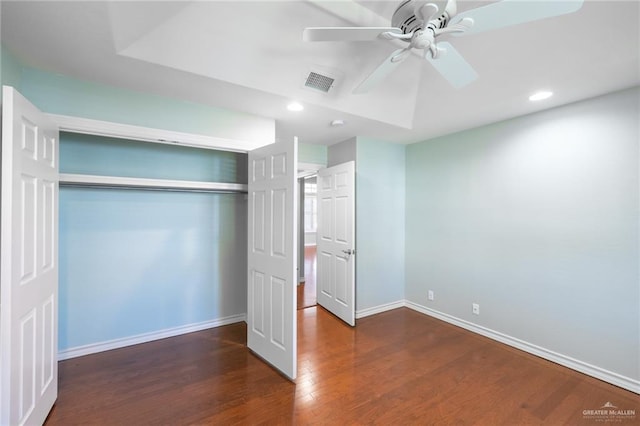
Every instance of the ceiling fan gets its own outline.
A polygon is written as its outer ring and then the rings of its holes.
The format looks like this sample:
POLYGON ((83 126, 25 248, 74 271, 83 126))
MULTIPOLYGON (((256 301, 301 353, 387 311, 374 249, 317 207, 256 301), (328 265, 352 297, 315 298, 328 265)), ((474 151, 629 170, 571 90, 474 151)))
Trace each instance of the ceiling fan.
POLYGON ((306 28, 303 33, 303 40, 312 42, 323 41, 356 41, 397 40, 407 43, 406 47, 394 51, 355 88, 353 93, 365 93, 378 84, 409 56, 413 49, 423 50, 422 56, 456 88, 464 87, 477 78, 476 71, 449 42, 439 40, 444 35, 468 35, 570 13, 574 12, 581 8, 584 0, 547 0, 543 1, 503 0, 457 14, 457 0, 404 0, 396 9, 391 18, 391 27, 316 27, 306 28))

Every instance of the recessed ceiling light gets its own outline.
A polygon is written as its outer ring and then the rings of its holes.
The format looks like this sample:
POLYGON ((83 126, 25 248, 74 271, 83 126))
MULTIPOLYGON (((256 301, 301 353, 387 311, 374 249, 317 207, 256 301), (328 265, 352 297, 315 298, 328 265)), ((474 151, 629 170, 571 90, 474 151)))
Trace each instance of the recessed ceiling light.
POLYGON ((336 119, 332 121, 331 120, 330 125, 332 127, 340 127, 345 125, 345 121, 341 119, 336 119))
POLYGON ((304 108, 304 106, 298 102, 292 102, 287 105, 287 109, 290 111, 297 112, 302 111, 304 108))
POLYGON ((540 91, 531 95, 529 98, 530 101, 537 101, 546 99, 552 96, 553 94, 552 92, 548 91, 540 91))

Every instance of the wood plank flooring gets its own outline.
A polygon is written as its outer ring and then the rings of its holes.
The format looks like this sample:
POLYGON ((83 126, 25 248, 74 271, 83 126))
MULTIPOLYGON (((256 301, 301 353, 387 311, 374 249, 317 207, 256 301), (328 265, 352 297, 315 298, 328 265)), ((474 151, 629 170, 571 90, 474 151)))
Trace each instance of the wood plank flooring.
POLYGON ((305 282, 298 285, 297 290, 297 310, 317 305, 316 284, 317 262, 317 253, 316 246, 306 246, 304 251, 305 255, 305 260, 304 264, 305 272, 305 282))
MULTIPOLYGON (((597 410, 609 401, 620 409, 633 410, 640 416, 640 400, 637 395, 405 308, 398 309, 358 320, 356 328, 349 327, 319 307, 298 310, 298 378, 294 385, 249 352, 245 345, 245 323, 231 325, 59 362, 60 387, 59 398, 45 425, 78 425, 289 424, 472 425, 597 425, 603 423, 584 415, 583 410, 597 410)), ((638 424, 640 417, 622 419, 615 424, 627 425, 638 424)))

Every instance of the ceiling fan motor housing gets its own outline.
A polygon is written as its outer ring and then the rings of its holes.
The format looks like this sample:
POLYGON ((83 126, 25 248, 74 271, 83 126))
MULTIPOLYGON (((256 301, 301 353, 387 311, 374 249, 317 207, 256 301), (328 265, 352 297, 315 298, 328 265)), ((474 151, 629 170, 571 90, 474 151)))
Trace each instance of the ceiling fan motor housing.
POLYGON ((398 6, 393 15, 391 21, 392 26, 401 29, 404 34, 409 34, 421 28, 421 23, 414 14, 414 7, 413 0, 405 0, 398 6))
MULTIPOLYGON (((403 34, 410 34, 416 31, 423 29, 423 23, 415 14, 416 0, 405 0, 398 6, 393 15, 391 21, 392 27, 400 28, 403 34)), ((438 8, 440 15, 436 20, 436 27, 443 28, 446 24, 447 16, 443 13, 448 2, 447 0, 436 0, 428 2, 435 4, 438 8)))

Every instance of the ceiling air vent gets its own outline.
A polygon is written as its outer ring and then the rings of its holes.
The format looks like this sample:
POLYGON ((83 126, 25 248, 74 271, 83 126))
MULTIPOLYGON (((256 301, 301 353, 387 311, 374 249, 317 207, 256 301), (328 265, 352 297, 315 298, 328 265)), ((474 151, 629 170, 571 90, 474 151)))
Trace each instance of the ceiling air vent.
POLYGON ((329 92, 334 83, 335 79, 315 72, 310 72, 306 80, 305 85, 307 87, 321 91, 325 93, 329 92))

